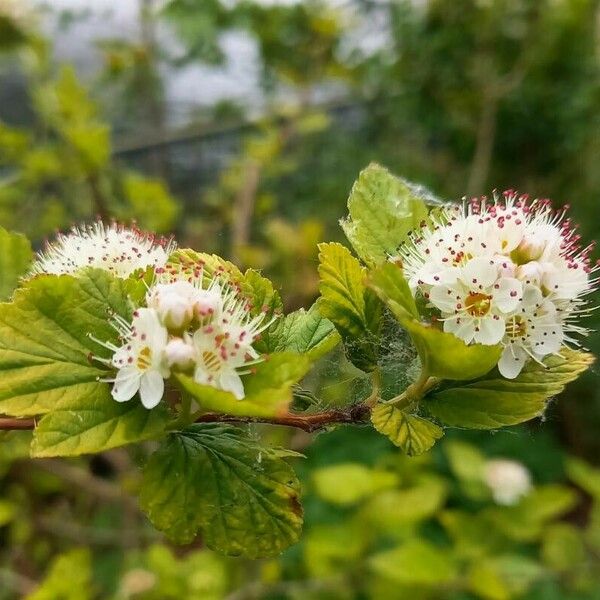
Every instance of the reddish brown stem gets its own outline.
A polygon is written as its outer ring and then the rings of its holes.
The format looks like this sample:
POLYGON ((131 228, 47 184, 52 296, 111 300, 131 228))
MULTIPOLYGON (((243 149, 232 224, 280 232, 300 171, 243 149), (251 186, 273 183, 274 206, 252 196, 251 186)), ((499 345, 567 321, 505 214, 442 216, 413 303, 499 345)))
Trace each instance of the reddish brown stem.
MULTIPOLYGON (((308 432, 312 432, 326 427, 330 425, 343 424, 360 424, 367 421, 370 413, 369 407, 360 404, 345 410, 332 410, 311 414, 296 414, 290 413, 275 417, 243 417, 214 413, 207 413, 199 417, 195 422, 204 423, 260 423, 298 428, 308 432)), ((22 430, 33 429, 36 422, 32 419, 0 418, 0 430, 22 430)))

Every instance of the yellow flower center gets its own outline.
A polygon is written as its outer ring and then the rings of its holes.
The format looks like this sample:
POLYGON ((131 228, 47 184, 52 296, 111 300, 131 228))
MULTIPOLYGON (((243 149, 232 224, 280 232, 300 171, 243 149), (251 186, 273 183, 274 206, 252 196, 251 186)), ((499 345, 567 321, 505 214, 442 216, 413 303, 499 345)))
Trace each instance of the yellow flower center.
POLYGON ((151 354, 152 356, 151 349, 147 346, 143 347, 138 354, 137 361, 137 368, 140 370, 147 370, 151 365, 151 354))
POLYGON ((482 293, 470 293, 466 300, 465 304, 468 314, 475 317, 483 317, 489 312, 491 305, 491 299, 492 297, 482 293))
POLYGON ((511 319, 506 323, 506 332, 509 337, 513 339, 523 337, 526 333, 526 321, 522 317, 517 315, 511 319))
POLYGON ((211 372, 215 373, 219 371, 221 367, 221 362, 217 354, 211 351, 206 350, 202 352, 202 356, 206 369, 211 372))

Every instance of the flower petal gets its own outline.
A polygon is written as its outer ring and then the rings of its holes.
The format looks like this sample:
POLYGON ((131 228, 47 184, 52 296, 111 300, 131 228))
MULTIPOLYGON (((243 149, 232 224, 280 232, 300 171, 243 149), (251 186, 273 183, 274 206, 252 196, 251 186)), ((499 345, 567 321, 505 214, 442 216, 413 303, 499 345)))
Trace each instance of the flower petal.
POLYGON ((164 391, 164 380, 159 372, 152 370, 142 374, 140 385, 140 398, 144 407, 148 409, 154 408, 161 401, 164 391))
POLYGON ((495 318, 492 316, 487 316, 480 319, 474 334, 474 342, 486 345, 494 345, 499 343, 503 338, 505 331, 505 321, 501 318, 495 318))
POLYGON ((453 334, 468 344, 472 341, 475 333, 475 324, 472 318, 466 316, 464 317, 458 317, 454 319, 449 319, 444 322, 444 331, 453 334))
POLYGON ((463 267, 460 278, 470 289, 487 288, 494 284, 498 277, 498 268, 495 262, 488 257, 479 257, 471 260, 463 267))
POLYGON ((119 402, 124 402, 130 400, 137 392, 140 386, 140 379, 141 373, 133 367, 126 367, 118 370, 111 393, 114 399, 119 402))
POLYGON ((444 313, 449 314, 454 314, 456 310, 456 306, 457 302, 456 297, 458 293, 457 290, 452 287, 444 285, 440 285, 432 288, 430 292, 429 299, 433 305, 444 313))
POLYGON ((513 379, 517 377, 521 371, 527 360, 528 356, 525 350, 516 344, 510 344, 504 348, 504 350, 498 364, 498 368, 501 374, 508 379, 513 379))
POLYGON ((222 372, 220 379, 221 388, 226 391, 233 393, 235 397, 239 400, 243 399, 245 395, 243 383, 238 373, 234 370, 230 370, 222 372))
POLYGON ((504 313, 508 313, 514 311, 518 306, 522 299, 523 290, 521 282, 513 278, 501 278, 495 286, 493 297, 494 306, 504 313))

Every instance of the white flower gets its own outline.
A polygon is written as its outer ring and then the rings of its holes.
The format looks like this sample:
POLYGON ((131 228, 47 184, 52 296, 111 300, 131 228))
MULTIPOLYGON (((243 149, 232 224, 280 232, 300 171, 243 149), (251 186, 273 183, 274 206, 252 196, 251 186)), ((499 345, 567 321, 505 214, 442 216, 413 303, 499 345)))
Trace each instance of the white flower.
POLYGON ((545 356, 559 352, 564 337, 560 315, 553 303, 544 298, 540 289, 532 285, 527 285, 524 290, 522 299, 519 309, 506 320, 506 334, 503 341, 504 349, 498 365, 499 371, 504 377, 512 379, 518 376, 526 362, 530 359, 540 362, 545 356))
POLYGON ((233 393, 237 399, 243 399, 245 395, 242 381, 237 369, 246 363, 244 355, 240 353, 232 355, 228 353, 226 348, 212 330, 207 328, 195 332, 193 339, 196 352, 196 365, 194 373, 194 380, 201 384, 209 385, 216 388, 233 393))
POLYGON ((249 373, 249 367, 262 360, 252 345, 263 330, 275 320, 266 320, 266 313, 253 314, 247 300, 240 295, 240 291, 227 278, 225 273, 220 273, 211 279, 207 278, 201 265, 170 265, 165 269, 158 269, 157 282, 148 290, 147 304, 155 308, 163 323, 175 337, 169 343, 167 350, 169 364, 182 370, 194 369, 194 381, 233 393, 239 400, 245 396, 241 375, 249 373))
POLYGON ((129 401, 139 390, 141 402, 148 410, 154 407, 161 401, 164 391, 164 379, 169 377, 169 371, 165 351, 168 339, 168 332, 162 325, 155 311, 147 308, 140 308, 135 314, 131 325, 122 319, 115 320, 123 339, 123 345, 119 348, 104 344, 115 351, 110 364, 118 370, 113 382, 112 395, 115 400, 119 402, 129 401))
POLYGON ((431 303, 441 311, 445 331, 452 333, 467 343, 473 342, 489 345, 498 344, 505 334, 505 317, 518 306, 522 293, 522 284, 514 278, 499 277, 498 266, 488 258, 474 258, 458 270, 456 282, 432 287, 428 296, 431 303))
POLYGON ((530 474, 526 467, 520 463, 515 461, 503 459, 497 459, 488 461, 485 467, 483 476, 485 482, 490 489, 495 502, 504 505, 514 505, 524 496, 530 491, 532 486, 530 474))
POLYGON ((586 296, 598 287, 598 278, 591 275, 600 268, 590 262, 591 245, 582 248, 576 229, 565 216, 566 208, 555 211, 548 200, 531 200, 526 196, 509 191, 490 200, 484 197, 459 206, 437 210, 399 249, 398 256, 390 258, 402 265, 413 295, 419 295, 428 300, 430 306, 439 311, 444 331, 452 333, 466 342, 493 345, 500 343, 505 346, 498 366, 504 377, 515 378, 529 359, 539 361, 551 354, 558 354, 563 344, 579 344, 570 334, 584 334, 588 331, 578 324, 578 318, 590 311, 586 296))
POLYGON ((105 225, 98 220, 96 223, 73 228, 69 234, 58 234, 56 240, 48 245, 46 249, 38 254, 31 270, 31 274, 76 274, 89 266, 106 270, 118 277, 126 278, 138 269, 144 269, 148 267, 163 267, 166 263, 169 255, 176 247, 172 240, 158 237, 152 234, 144 233, 135 227, 127 228, 118 224, 105 225))

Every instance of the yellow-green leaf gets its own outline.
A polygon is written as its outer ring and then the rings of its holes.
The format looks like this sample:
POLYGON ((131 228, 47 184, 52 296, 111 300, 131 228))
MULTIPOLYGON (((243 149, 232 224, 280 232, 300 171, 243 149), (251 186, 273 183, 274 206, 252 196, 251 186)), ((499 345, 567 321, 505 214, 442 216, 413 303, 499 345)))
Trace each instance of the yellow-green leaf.
POLYGON ((21 416, 39 415, 54 409, 59 401, 101 394, 105 385, 96 380, 106 376, 106 368, 100 363, 91 360, 91 354, 109 359, 111 352, 91 339, 89 333, 101 340, 119 345, 118 334, 110 324, 110 314, 115 313, 129 320, 132 310, 129 302, 124 281, 113 277, 105 271, 91 270, 79 277, 63 276, 37 276, 16 292, 12 303, 0 304, 0 375, 2 382, 0 389, 0 413, 21 416))
POLYGON ((155 527, 164 532, 176 543, 190 543, 199 531, 204 543, 210 548, 226 554, 258 558, 276 555, 298 540, 302 525, 302 509, 298 499, 300 490, 299 481, 291 468, 282 458, 292 453, 262 446, 238 429, 229 426, 196 424, 182 431, 171 434, 165 443, 153 454, 145 468, 140 498, 141 507, 155 527))
POLYGON ((387 437, 397 446, 410 456, 422 454, 431 448, 445 433, 440 427, 428 420, 401 410, 392 405, 383 403, 375 406, 371 414, 371 420, 375 429, 387 437))
POLYGON ((304 376, 310 367, 310 361, 308 357, 290 352, 273 353, 264 361, 256 365, 255 372, 244 377, 245 398, 239 401, 232 393, 217 389, 211 386, 197 383, 189 376, 180 373, 175 376, 180 385, 187 393, 191 394, 203 409, 237 416, 260 417, 270 417, 285 413, 292 398, 292 386, 304 376))
POLYGON ((561 352, 562 356, 553 356, 547 359, 544 368, 533 361, 526 366, 518 377, 512 380, 505 379, 495 370, 487 376, 476 381, 461 386, 451 385, 445 386, 429 394, 426 405, 429 412, 447 425, 479 429, 490 429, 520 423, 542 415, 550 398, 558 394, 594 361, 594 357, 587 353, 564 348, 561 352))
POLYGON ((359 368, 370 371, 376 363, 376 337, 380 329, 381 306, 376 296, 365 286, 366 270, 346 247, 336 243, 319 244, 319 253, 320 297, 317 303, 320 313, 334 324, 345 342, 349 357, 359 368))
POLYGON ((393 175, 384 167, 373 163, 363 170, 354 184, 348 200, 349 217, 341 222, 341 226, 356 252, 366 264, 375 264, 385 261, 389 255, 393 253, 411 230, 416 229, 428 213, 424 200, 426 194, 423 189, 393 175))

